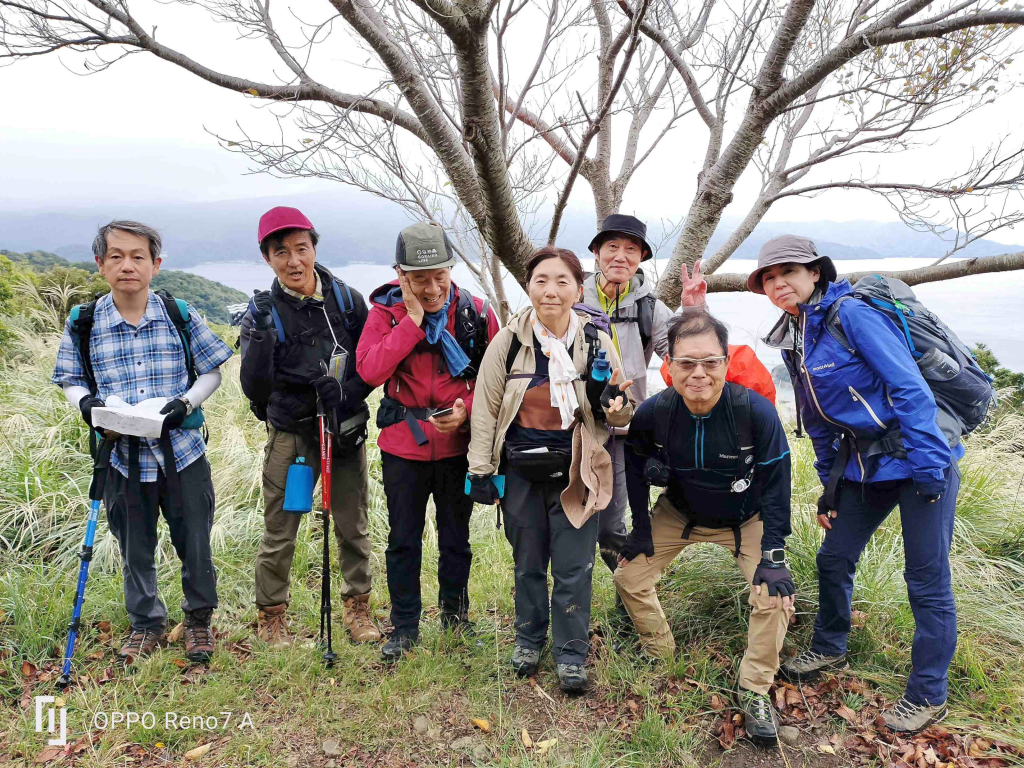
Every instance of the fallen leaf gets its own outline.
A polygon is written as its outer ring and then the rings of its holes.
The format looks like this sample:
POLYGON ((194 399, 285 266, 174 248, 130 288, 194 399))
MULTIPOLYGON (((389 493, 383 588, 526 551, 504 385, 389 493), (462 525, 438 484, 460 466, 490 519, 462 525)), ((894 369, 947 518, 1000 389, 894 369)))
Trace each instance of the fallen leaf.
POLYGON ((64 698, 57 696, 54 700, 54 704, 57 709, 62 708, 66 706, 66 702, 64 698))
POLYGON ((190 750, 183 755, 186 760, 194 760, 198 759, 207 753, 212 748, 212 743, 207 743, 190 750))
POLYGON ((30 687, 26 684, 19 702, 21 709, 28 709, 32 704, 33 700, 30 687))
POLYGON ((111 628, 111 622, 104 620, 95 623, 96 628, 101 632, 110 632, 111 628))
POLYGON ((37 673, 37 667, 26 659, 21 666, 21 672, 23 677, 27 679, 33 678, 37 673))
POLYGON ((471 721, 474 726, 478 728, 485 733, 489 733, 491 729, 491 726, 488 720, 480 718, 472 718, 471 721))
POLYGON ((720 695, 716 694, 712 694, 710 701, 710 705, 712 709, 718 711, 724 709, 726 705, 724 701, 720 695))
POLYGON ((88 656, 88 660, 99 660, 103 658, 104 654, 102 651, 95 651, 88 656))
POLYGON ((155 747, 161 749, 165 748, 165 744, 161 742, 157 742, 155 745, 155 747))
POLYGON ((557 744, 557 738, 540 741, 536 743, 537 752, 540 756, 544 756, 547 752, 557 744))
POLYGON ((850 708, 844 704, 840 704, 835 711, 836 714, 851 724, 857 725, 856 713, 850 708))
POLYGON ((65 748, 57 746, 52 746, 45 749, 35 758, 35 762, 39 764, 50 762, 62 756, 65 748))
POLYGON ((533 747, 534 743, 528 732, 526 728, 523 728, 521 734, 521 739, 523 744, 525 748, 529 749, 533 747))
POLYGON ((176 666, 183 669, 189 666, 185 660, 178 658, 172 660, 172 663, 176 666))
POLYGON ((634 700, 631 699, 626 702, 627 706, 632 712, 636 713, 639 711, 639 707, 638 703, 634 700))
POLYGON ((818 743, 817 747, 819 751, 826 754, 835 755, 835 751, 831 744, 827 743, 818 743))
POLYGON ((923 756, 925 761, 929 765, 934 765, 938 762, 938 758, 933 747, 929 746, 924 752, 923 756))
POLYGON ((177 643, 180 639, 184 630, 184 623, 182 622, 173 628, 167 637, 167 643, 172 644, 177 643))
POLYGON ((719 743, 724 750, 732 748, 735 743, 735 727, 731 720, 724 722, 722 729, 722 733, 718 736, 719 743))

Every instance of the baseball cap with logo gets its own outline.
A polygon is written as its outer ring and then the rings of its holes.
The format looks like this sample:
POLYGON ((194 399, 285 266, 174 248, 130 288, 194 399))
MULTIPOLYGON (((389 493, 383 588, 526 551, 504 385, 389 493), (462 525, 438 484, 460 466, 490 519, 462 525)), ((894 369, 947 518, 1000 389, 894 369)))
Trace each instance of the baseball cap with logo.
POLYGON ((440 226, 426 222, 419 222, 403 229, 398 236, 396 248, 396 265, 404 271, 435 269, 455 266, 456 258, 447 236, 440 226))

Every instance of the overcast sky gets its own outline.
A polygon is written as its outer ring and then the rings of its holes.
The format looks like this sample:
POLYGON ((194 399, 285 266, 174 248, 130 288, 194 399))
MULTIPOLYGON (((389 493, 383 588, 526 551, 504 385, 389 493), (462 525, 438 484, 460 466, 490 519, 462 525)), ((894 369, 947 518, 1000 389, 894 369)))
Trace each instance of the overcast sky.
MULTIPOLYGON (((0 89, 4 107, 0 112, 0 203, 10 208, 67 207, 118 201, 173 202, 217 200, 332 190, 332 182, 274 179, 261 175, 247 175, 248 160, 220 149, 210 132, 237 135, 236 123, 257 134, 273 125, 267 110, 257 109, 258 100, 224 91, 147 54, 134 55, 102 73, 85 77, 70 72, 81 69, 81 58, 69 53, 30 60, 0 69, 0 89)), ((936 137, 935 146, 885 160, 885 180, 932 181, 952 172, 1014 128, 1020 141, 1020 115, 1024 113, 1024 98, 1013 93, 936 137)), ((694 180, 705 145, 705 134, 694 137, 677 130, 664 141, 655 157, 631 183, 622 209, 648 218, 684 216, 693 193, 694 180)), ((187 24, 189 16, 161 17, 160 39, 176 44, 182 39, 191 54, 236 75, 264 68, 272 55, 264 43, 234 43, 224 24, 217 31, 187 24)), ((886 202, 861 192, 837 192, 814 199, 790 199, 774 206, 767 218, 780 221, 873 219, 896 220, 886 202)), ((342 55, 332 59, 346 90, 367 73, 342 55)), ((752 197, 754 179, 743 180, 737 191, 737 202, 726 215, 741 216, 752 197)), ((587 207, 590 194, 583 182, 577 184, 573 204, 587 207)), ((1024 241, 1024 232, 1005 231, 993 237, 1004 242, 1024 241)))

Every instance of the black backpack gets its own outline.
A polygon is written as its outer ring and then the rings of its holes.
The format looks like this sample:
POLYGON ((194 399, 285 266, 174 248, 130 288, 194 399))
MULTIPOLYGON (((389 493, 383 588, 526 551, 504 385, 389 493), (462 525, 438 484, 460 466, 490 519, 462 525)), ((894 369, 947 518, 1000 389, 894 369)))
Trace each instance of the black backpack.
MULTIPOLYGON (((750 487, 755 469, 754 457, 755 453, 749 392, 747 388, 739 384, 727 382, 725 388, 733 417, 738 449, 737 453, 735 474, 732 484, 733 491, 742 492, 750 487)), ((671 467, 666 447, 669 441, 669 432, 682 399, 672 387, 668 387, 657 395, 655 410, 655 444, 659 452, 659 458, 667 466, 671 467)))
POLYGON ((907 284, 897 279, 868 274, 853 286, 853 293, 839 298, 832 304, 826 318, 826 327, 830 335, 851 354, 856 353, 843 330, 839 313, 840 306, 846 300, 857 299, 890 318, 901 331, 924 379, 932 391, 939 410, 937 423, 951 446, 980 425, 996 402, 996 394, 990 377, 983 371, 971 352, 950 328, 920 302, 907 284))
MULTIPOLYGON (((599 404, 601 395, 605 387, 605 381, 595 382, 590 375, 598 352, 601 348, 598 328, 593 322, 584 324, 584 336, 588 345, 586 368, 586 386, 587 396, 596 420, 604 421, 604 413, 599 404)), ((513 376, 511 372, 516 358, 523 345, 517 334, 513 331, 512 339, 505 360, 506 381, 513 376)))
POLYGON ((637 310, 635 316, 629 317, 622 317, 613 312, 609 314, 610 322, 615 324, 626 323, 637 323, 643 349, 646 350, 650 344, 653 333, 653 327, 656 302, 656 296, 648 295, 637 300, 636 305, 637 310))

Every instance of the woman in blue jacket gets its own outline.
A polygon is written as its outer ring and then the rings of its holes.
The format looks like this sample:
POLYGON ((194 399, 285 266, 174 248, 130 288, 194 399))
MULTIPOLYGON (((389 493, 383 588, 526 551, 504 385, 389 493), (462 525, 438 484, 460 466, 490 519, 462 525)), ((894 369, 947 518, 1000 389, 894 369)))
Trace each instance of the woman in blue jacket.
POLYGON ((811 240, 785 234, 764 244, 757 267, 748 280, 749 291, 764 294, 785 313, 764 342, 781 350, 796 394, 798 419, 812 440, 816 457, 815 467, 825 490, 818 502, 818 521, 827 533, 816 558, 819 577, 819 606, 811 648, 782 664, 781 674, 794 681, 805 681, 825 670, 847 667, 847 639, 851 626, 851 605, 856 564, 872 534, 899 504, 905 551, 905 579, 916 626, 911 655, 913 668, 903 697, 882 715, 890 729, 913 733, 945 717, 949 666, 956 646, 956 609, 952 590, 949 557, 960 478, 957 461, 964 453, 960 443, 951 448, 936 422, 937 405, 908 348, 904 336, 887 317, 860 300, 841 301, 837 315, 852 352, 834 338, 825 325, 831 305, 853 291, 848 281, 839 281, 832 260, 818 255, 811 240))

